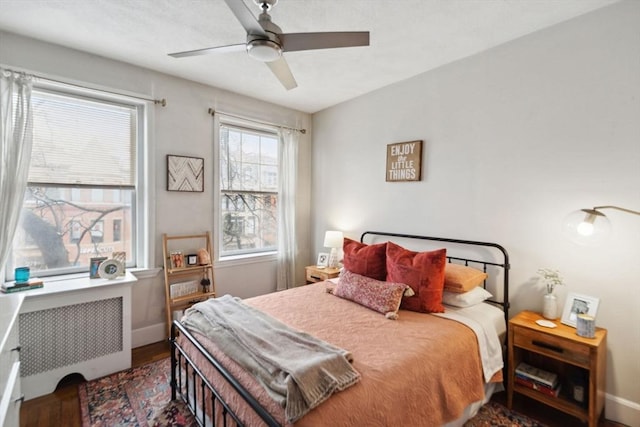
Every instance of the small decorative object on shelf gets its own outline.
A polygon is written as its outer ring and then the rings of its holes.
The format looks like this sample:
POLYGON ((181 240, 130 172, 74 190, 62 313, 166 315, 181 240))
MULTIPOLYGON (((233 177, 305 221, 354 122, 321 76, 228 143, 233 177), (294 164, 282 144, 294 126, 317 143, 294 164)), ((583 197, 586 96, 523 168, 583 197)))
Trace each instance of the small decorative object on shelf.
POLYGON ((197 251, 197 255, 198 263, 201 265, 206 265, 211 264, 211 259, 209 253, 205 248, 202 248, 197 251))
POLYGON ((180 251, 174 251, 170 253, 171 264, 171 268, 174 269, 184 268, 185 266, 183 253, 180 251))
POLYGON ((556 286, 563 285, 563 280, 558 271, 556 270, 541 268, 536 272, 541 276, 546 288, 546 293, 543 300, 543 309, 542 316, 553 321, 558 318, 557 298, 553 293, 556 286))
POLYGON ((24 291, 35 289, 43 287, 43 280, 36 278, 30 278, 28 281, 20 283, 14 282, 16 283, 5 283, 0 286, 0 290, 4 293, 8 293, 24 291))
POLYGON ((125 275, 126 263, 126 252, 124 251, 115 251, 117 252, 112 252, 112 258, 118 261, 122 264, 122 270, 120 274, 120 276, 124 276, 125 275))
POLYGON ((209 278, 208 277, 207 272, 205 272, 203 277, 200 283, 202 287, 202 292, 204 293, 208 293, 210 289, 211 282, 209 278))
POLYGON ((320 268, 324 268, 328 266, 329 254, 327 253, 319 253, 317 261, 317 267, 320 268))
POLYGON ((595 318, 586 314, 577 314, 577 335, 587 338, 595 338, 595 318))
POLYGON ((565 301, 561 322, 569 326, 577 328, 578 315, 585 314, 592 318, 594 323, 596 317, 599 304, 599 298, 594 297, 582 294, 573 293, 569 293, 565 301))
POLYGON ((26 283, 29 281, 30 275, 30 268, 28 267, 17 267, 19 268, 15 268, 14 272, 15 280, 16 284, 26 283))
POLYGON ((100 278, 99 271, 100 266, 103 261, 107 260, 107 257, 94 257, 90 258, 90 279, 95 279, 100 278))
POLYGON ((198 258, 197 254, 190 254, 185 257, 186 261, 186 264, 189 266, 193 266, 198 265, 198 258))
POLYGON ((108 279, 109 280, 114 279, 119 276, 124 272, 124 268, 123 264, 119 261, 115 259, 107 259, 100 264, 98 272, 100 278, 108 279))

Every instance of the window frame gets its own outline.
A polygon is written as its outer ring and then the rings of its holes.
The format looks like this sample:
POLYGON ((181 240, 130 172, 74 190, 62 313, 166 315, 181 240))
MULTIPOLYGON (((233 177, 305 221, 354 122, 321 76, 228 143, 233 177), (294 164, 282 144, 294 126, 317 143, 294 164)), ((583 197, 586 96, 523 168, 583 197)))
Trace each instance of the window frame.
MULTIPOLYGON (((216 172, 214 176, 214 225, 213 242, 216 265, 225 266, 230 266, 250 263, 277 260, 278 244, 277 242, 274 249, 270 249, 223 254, 222 247, 222 222, 223 218, 221 202, 223 193, 229 190, 223 190, 219 171, 221 163, 221 130, 223 126, 227 126, 246 130, 250 132, 266 133, 271 134, 276 138, 279 152, 280 148, 280 135, 277 127, 216 113, 214 117, 214 159, 216 172)), ((275 192, 251 191, 238 191, 249 193, 275 194, 280 200, 280 190, 277 182, 275 192)), ((280 158, 278 153, 276 168, 280 171, 280 158)))
MULTIPOLYGON (((96 102, 127 106, 135 109, 136 121, 136 172, 134 180, 135 184, 132 190, 131 227, 133 253, 127 267, 133 271, 153 270, 155 239, 155 212, 152 208, 151 202, 155 197, 155 182, 154 154, 151 148, 151 142, 149 130, 153 128, 153 101, 141 96, 129 96, 108 90, 94 89, 77 85, 43 79, 39 79, 33 83, 32 92, 44 92, 57 93, 65 96, 90 100, 96 102)), ((39 272, 40 276, 55 279, 83 276, 90 270, 88 266, 57 269, 55 273, 39 272)), ((13 252, 11 252, 7 261, 4 273, 4 281, 14 281, 14 267, 13 252)), ((92 188, 102 190, 108 190, 108 186, 89 186, 83 188, 92 188)), ((69 201, 74 200, 70 192, 69 201)), ((52 187, 60 187, 54 183, 52 187)), ((27 187, 32 183, 28 182, 27 187)))

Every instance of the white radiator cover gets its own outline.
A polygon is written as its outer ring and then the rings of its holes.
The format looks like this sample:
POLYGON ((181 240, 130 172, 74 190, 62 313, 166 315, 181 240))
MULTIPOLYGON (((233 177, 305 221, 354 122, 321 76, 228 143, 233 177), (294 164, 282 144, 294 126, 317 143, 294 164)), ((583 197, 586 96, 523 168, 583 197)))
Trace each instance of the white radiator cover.
POLYGON ((25 377, 90 360, 99 357, 123 351, 122 332, 122 298, 120 297, 24 313, 20 315, 21 371, 21 376, 25 377))
POLYGON ((90 380, 131 367, 131 284, 137 280, 128 272, 124 278, 112 280, 82 278, 48 283, 41 289, 28 291, 20 313, 21 379, 23 392, 27 400, 53 392, 61 379, 70 374, 77 373, 90 380))

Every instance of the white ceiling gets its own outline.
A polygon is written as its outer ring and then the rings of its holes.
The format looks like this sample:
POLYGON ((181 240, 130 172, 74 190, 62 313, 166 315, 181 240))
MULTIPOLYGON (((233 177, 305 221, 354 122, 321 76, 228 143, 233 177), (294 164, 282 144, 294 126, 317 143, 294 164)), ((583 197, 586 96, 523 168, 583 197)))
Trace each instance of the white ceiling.
MULTIPOLYGON (((175 59, 166 55, 173 52, 245 42, 245 32, 223 0, 0 0, 0 29, 134 64, 307 112, 312 113, 519 37, 613 3, 619 0, 282 0, 270 11, 273 21, 285 32, 350 31, 371 31, 371 46, 364 47, 284 53, 299 86, 291 91, 285 90, 264 64, 251 59, 243 52, 175 59)), ((258 15, 260 9, 250 0, 235 0, 244 2, 258 15)))

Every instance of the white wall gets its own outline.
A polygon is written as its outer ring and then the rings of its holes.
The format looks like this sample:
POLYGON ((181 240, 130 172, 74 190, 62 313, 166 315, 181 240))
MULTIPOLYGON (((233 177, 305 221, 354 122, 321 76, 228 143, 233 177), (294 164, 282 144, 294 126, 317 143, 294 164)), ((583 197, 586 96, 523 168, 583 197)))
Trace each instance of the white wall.
MULTIPOLYGON (((153 108, 149 132, 153 155, 154 178, 150 184, 155 194, 150 212, 155 229, 152 235, 156 267, 162 266, 161 234, 189 234, 210 230, 215 239, 218 231, 213 216, 214 170, 213 153, 214 119, 206 112, 210 108, 269 122, 310 129, 311 117, 307 114, 232 93, 112 60, 0 31, 0 63, 8 68, 23 69, 52 78, 121 92, 145 95, 154 98, 166 98, 168 106, 153 108), (166 154, 203 157, 205 161, 205 193, 166 192, 166 154)), ((141 279, 133 288, 133 301, 132 326, 134 330, 134 346, 163 339, 164 305, 164 281, 161 273, 152 278, 141 279)), ((216 268, 214 276, 217 291, 220 295, 228 293, 242 297, 248 297, 274 291, 276 287, 275 261, 271 260, 244 264, 236 262, 216 268)), ((298 247, 301 261, 297 269, 299 283, 304 283, 304 264, 310 256, 309 234, 311 137, 309 132, 300 139, 297 209, 298 247)))
POLYGON ((640 426, 640 217, 613 211, 606 212, 615 226, 610 240, 597 247, 580 247, 562 237, 559 226, 567 213, 580 208, 611 204, 640 210, 640 2, 630 1, 602 9, 315 114, 313 148, 314 255, 322 249, 322 236, 326 229, 340 229, 354 239, 367 229, 491 241, 504 245, 511 254, 512 315, 524 309, 541 310, 543 290, 533 280, 539 267, 558 268, 567 281, 557 292, 562 306, 568 291, 600 297, 597 325, 608 329, 607 392, 607 417, 640 426), (385 183, 386 144, 424 139, 423 180, 416 183, 385 183), (613 403, 624 398, 622 407, 613 403))

